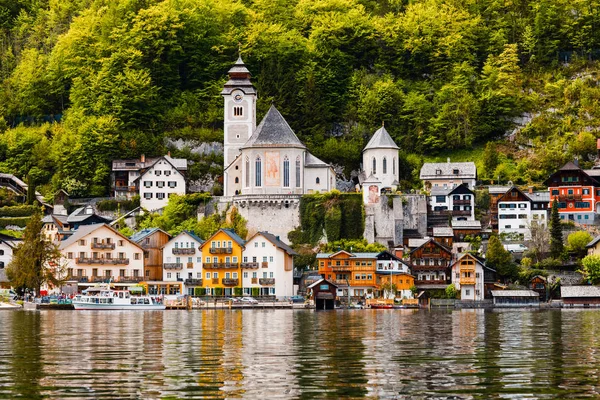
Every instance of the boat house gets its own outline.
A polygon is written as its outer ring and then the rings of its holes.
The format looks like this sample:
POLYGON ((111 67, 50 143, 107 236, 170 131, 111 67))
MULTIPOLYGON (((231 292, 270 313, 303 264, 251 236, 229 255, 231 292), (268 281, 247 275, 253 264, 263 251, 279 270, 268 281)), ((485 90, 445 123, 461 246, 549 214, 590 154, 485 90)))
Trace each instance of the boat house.
POLYGON ((338 286, 325 279, 321 279, 308 286, 308 289, 312 291, 313 299, 315 303, 315 310, 330 310, 334 309, 335 305, 336 295, 338 286))
POLYGON ((494 307, 539 307, 539 293, 532 290, 493 290, 491 291, 494 307))
POLYGON ((561 286, 561 295, 564 307, 600 307, 600 287, 596 286, 589 286, 584 285, 580 286, 561 286))

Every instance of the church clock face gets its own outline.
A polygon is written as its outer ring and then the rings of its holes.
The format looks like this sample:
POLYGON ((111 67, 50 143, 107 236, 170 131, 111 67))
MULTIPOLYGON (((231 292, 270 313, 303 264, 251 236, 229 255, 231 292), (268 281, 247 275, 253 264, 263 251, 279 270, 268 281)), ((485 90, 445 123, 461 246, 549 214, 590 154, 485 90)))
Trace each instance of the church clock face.
POLYGON ((239 103, 243 100, 243 96, 241 92, 235 92, 233 95, 233 99, 235 103, 239 103))

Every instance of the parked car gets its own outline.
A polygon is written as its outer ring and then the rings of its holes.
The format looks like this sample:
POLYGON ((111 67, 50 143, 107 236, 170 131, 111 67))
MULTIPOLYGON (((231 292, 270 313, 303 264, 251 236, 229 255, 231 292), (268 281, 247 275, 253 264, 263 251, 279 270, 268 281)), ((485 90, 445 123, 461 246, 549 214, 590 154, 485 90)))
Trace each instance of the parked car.
POLYGON ((525 245, 521 244, 505 244, 504 246, 505 250, 506 250, 512 253, 522 253, 527 251, 528 249, 525 245))
POLYGON ((258 301, 255 299, 251 297, 242 297, 241 300, 242 303, 253 304, 258 304, 258 301))
POLYGON ((295 295, 290 297, 290 301, 293 303, 304 303, 306 300, 304 296, 299 295, 295 295))
POLYGON ((231 298, 226 298, 226 301, 230 301, 234 303, 238 303, 242 301, 241 300, 240 298, 233 297, 229 297, 231 298))

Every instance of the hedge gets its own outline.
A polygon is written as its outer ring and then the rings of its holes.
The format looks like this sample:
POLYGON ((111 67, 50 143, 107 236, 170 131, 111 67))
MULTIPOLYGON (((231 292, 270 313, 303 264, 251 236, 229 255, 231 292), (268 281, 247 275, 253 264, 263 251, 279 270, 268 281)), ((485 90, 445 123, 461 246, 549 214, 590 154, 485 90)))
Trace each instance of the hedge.
POLYGON ((136 196, 130 200, 114 200, 112 199, 99 201, 96 206, 99 211, 117 211, 120 207, 120 211, 130 211, 140 206, 140 200, 139 196, 136 196))
POLYGON ((39 207, 32 205, 20 205, 16 206, 10 206, 0 207, 0 217, 28 217, 39 211, 39 207))
POLYGON ((194 295, 198 297, 207 295, 206 294, 206 289, 201 287, 196 287, 194 290, 194 295))
POLYGON ((26 227, 28 220, 29 222, 30 217, 16 217, 14 218, 0 218, 0 228, 4 228, 12 225, 24 228, 25 227, 26 227))
POLYGON ((217 288, 214 288, 214 295, 217 296, 222 296, 223 294, 223 288, 219 287, 215 287, 217 288))
POLYGON ((258 297, 260 294, 260 288, 256 287, 253 287, 251 291, 252 292, 252 296, 254 297, 258 297))
POLYGON ((241 287, 235 287, 233 291, 234 292, 234 296, 241 296, 243 295, 243 291, 241 287))

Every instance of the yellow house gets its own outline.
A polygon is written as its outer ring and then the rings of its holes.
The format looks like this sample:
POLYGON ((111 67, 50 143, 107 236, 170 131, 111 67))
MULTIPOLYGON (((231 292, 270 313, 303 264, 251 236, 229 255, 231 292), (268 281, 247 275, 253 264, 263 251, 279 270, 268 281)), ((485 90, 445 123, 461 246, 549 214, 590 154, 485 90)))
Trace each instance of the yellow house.
POLYGON ((201 247, 203 265, 202 266, 204 277, 203 285, 206 290, 206 295, 221 296, 225 296, 242 295, 241 265, 242 257, 245 241, 240 237, 231 229, 220 229, 203 243, 201 247))

